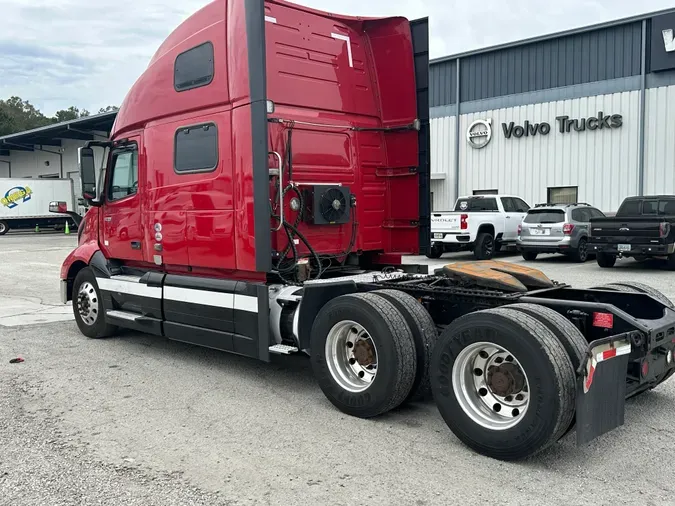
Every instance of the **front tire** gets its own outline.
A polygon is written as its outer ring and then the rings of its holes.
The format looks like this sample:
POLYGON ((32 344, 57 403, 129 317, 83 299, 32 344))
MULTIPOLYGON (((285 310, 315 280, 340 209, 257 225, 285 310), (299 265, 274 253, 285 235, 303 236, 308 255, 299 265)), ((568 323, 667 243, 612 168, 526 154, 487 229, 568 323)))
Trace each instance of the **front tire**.
POLYGON ((314 374, 321 389, 330 402, 344 413, 361 418, 368 418, 380 415, 397 407, 408 397, 414 383, 417 367, 415 343, 412 333, 400 311, 390 302, 382 297, 371 293, 343 295, 329 301, 319 312, 313 324, 311 338, 311 362, 314 374))
POLYGON ((469 313, 455 320, 440 336, 432 360, 431 370, 432 387, 437 406, 447 425, 462 442, 480 454, 500 460, 514 460, 529 457, 548 447, 560 438, 570 426, 574 415, 575 391, 575 374, 570 359, 561 343, 546 326, 527 314, 500 308, 469 313))
POLYGON ((73 311, 77 325, 83 335, 88 337, 97 339, 112 336, 117 332, 118 328, 106 322, 104 309, 100 292, 95 276, 91 268, 85 266, 77 275, 73 284, 73 298, 72 303, 73 311))
POLYGON ((599 252, 596 257, 597 263, 601 268, 611 268, 615 265, 617 258, 616 256, 605 253, 599 252))
POLYGON ((484 233, 479 233, 476 239, 474 247, 474 257, 479 260, 487 260, 491 259, 494 255, 495 249, 494 245, 495 243, 494 238, 492 234, 483 232, 484 233))
POLYGON ((0 236, 4 235, 8 232, 10 228, 8 223, 6 221, 0 220, 0 236))

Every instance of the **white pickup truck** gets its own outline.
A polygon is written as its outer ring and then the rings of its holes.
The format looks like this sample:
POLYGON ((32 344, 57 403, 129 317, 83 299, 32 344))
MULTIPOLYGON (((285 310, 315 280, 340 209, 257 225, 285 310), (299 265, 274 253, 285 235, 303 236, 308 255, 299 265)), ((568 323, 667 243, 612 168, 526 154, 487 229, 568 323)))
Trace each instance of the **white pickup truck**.
POLYGON ((530 206, 519 197, 508 195, 475 195, 458 198, 452 212, 432 212, 431 217, 431 227, 432 247, 428 258, 438 258, 445 252, 472 249, 475 257, 480 260, 490 259, 504 245, 515 244, 518 233, 518 229, 530 206))

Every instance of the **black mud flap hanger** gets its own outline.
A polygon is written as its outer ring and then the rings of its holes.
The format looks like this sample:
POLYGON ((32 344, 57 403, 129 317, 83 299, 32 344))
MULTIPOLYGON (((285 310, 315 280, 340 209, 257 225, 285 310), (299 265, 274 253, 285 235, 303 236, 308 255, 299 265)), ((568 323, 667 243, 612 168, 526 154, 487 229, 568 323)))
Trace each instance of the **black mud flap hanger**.
POLYGON ((624 336, 614 336, 613 338, 597 340, 589 344, 586 362, 580 366, 584 369, 577 375, 576 420, 577 445, 584 445, 596 438, 624 424, 624 419, 626 392, 626 377, 628 364, 632 346, 629 334, 624 336))

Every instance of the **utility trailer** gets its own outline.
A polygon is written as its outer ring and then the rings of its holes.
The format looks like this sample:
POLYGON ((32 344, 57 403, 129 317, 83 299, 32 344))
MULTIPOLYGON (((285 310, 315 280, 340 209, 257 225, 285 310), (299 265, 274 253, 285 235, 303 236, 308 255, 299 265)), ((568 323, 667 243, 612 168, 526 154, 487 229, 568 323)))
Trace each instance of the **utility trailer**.
POLYGON ((280 0, 216 0, 190 17, 168 37, 122 103, 109 141, 90 141, 79 153, 83 197, 90 206, 78 230, 78 247, 65 259, 60 273, 62 302, 72 301, 76 323, 85 337, 100 338, 114 335, 121 327, 269 362, 271 354, 306 353, 323 393, 341 412, 368 419, 431 394, 451 431, 475 451, 499 459, 522 459, 546 448, 576 426, 578 442, 582 444, 622 424, 625 399, 658 385, 674 373, 675 311, 671 302, 656 290, 631 282, 581 290, 551 280, 539 271, 507 263, 487 261, 450 264, 430 275, 425 266, 406 265, 401 257, 429 252, 429 181, 428 36, 426 20, 356 18, 317 11, 280 0), (93 149, 104 149, 106 169, 99 186, 93 149))

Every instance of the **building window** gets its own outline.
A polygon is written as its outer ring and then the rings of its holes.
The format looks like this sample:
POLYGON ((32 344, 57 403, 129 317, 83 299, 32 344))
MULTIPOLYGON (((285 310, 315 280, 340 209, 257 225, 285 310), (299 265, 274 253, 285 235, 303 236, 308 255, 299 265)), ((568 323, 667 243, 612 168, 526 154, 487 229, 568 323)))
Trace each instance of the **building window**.
POLYGON ((548 187, 548 193, 547 202, 554 204, 573 204, 578 202, 578 187, 548 187))
POLYGON ((209 172, 215 170, 218 164, 218 133, 216 125, 212 123, 180 128, 175 134, 175 156, 174 165, 176 173, 209 172))
POLYGON ((207 42, 186 51, 178 55, 175 61, 174 76, 174 86, 176 91, 180 92, 208 85, 212 82, 214 74, 214 50, 212 42, 207 42))
POLYGON ((108 193, 108 198, 110 201, 119 200, 136 194, 138 189, 138 153, 134 144, 113 152, 112 158, 112 172, 110 178, 110 183, 108 193))
POLYGON ((496 189, 486 189, 484 190, 473 190, 473 195, 494 195, 498 194, 498 190, 496 189))

